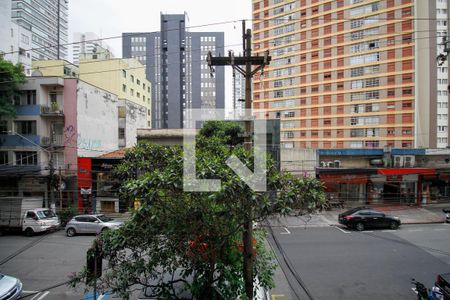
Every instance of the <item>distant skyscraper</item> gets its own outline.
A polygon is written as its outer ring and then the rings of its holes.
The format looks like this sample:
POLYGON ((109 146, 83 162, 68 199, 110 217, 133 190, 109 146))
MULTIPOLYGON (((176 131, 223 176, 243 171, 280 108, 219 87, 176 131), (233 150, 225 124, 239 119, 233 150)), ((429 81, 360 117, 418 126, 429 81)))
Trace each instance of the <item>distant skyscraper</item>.
POLYGON ((236 71, 233 77, 233 109, 237 111, 239 111, 245 109, 245 78, 241 73, 237 72, 236 71))
POLYGON ((79 65, 80 59, 97 59, 101 57, 103 59, 110 59, 114 57, 111 47, 101 40, 99 38, 95 33, 89 32, 84 33, 76 32, 73 37, 73 62, 75 65, 79 65))
POLYGON ((216 67, 214 77, 211 77, 209 68, 206 61, 207 54, 210 50, 214 56, 224 52, 224 32, 186 32, 186 14, 167 15, 161 14, 161 31, 156 33, 122 33, 123 57, 139 59, 146 67, 147 79, 153 84, 152 95, 152 128, 183 128, 184 110, 191 108, 224 108, 224 84, 224 67, 216 67))
MULTIPOLYGON (((32 32, 32 47, 34 50, 32 54, 32 60, 59 59, 67 59, 68 27, 68 0, 41 0, 37 1, 19 0, 12 0, 12 18, 18 25, 32 32), (58 48, 58 38, 60 46, 58 48)), ((5 2, 10 0, 1 0, 5 2)))

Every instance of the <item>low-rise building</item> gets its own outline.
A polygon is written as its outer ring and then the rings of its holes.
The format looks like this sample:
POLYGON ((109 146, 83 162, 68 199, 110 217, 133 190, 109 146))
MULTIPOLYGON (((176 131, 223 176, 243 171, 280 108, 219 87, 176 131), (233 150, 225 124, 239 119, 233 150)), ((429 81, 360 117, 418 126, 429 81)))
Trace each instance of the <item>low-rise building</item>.
POLYGON ((4 118, 0 120, 0 194, 4 196, 39 196, 44 198, 47 206, 51 205, 51 192, 56 188, 61 191, 53 192, 57 205, 66 206, 76 204, 78 197, 78 185, 77 180, 78 164, 77 159, 84 156, 93 157, 118 149, 118 135, 109 134, 118 130, 117 112, 118 96, 76 78, 50 77, 28 77, 26 84, 21 85, 21 96, 15 100, 17 114, 15 118, 4 118), (54 187, 49 188, 51 182, 54 187))

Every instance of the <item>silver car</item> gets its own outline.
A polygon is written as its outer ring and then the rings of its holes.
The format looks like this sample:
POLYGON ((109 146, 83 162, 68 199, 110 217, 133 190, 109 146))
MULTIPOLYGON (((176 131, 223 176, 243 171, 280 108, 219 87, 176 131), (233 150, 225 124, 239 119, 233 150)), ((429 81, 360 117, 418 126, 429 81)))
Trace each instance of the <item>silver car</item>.
POLYGON ((98 234, 106 230, 111 229, 115 229, 121 226, 124 222, 116 221, 113 219, 102 214, 95 215, 81 215, 75 216, 67 223, 66 228, 66 233, 68 237, 72 237, 78 234, 82 234, 91 233, 98 234))
POLYGON ((22 284, 20 280, 16 278, 2 274, 0 272, 0 300, 12 300, 19 299, 22 293, 22 284))

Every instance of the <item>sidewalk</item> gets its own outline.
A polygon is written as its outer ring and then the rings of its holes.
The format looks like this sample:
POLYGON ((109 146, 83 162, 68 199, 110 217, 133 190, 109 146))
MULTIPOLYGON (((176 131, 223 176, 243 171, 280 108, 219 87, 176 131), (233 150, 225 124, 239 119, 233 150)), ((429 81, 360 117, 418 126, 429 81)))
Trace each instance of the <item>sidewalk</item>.
MULTIPOLYGON (((398 205, 368 205, 373 209, 383 212, 387 214, 396 216, 400 218, 402 224, 424 224, 441 223, 445 222, 445 216, 441 209, 445 207, 450 207, 450 204, 439 204, 437 208, 433 203, 425 207, 398 205)), ((275 227, 324 227, 338 225, 338 215, 349 208, 343 209, 335 209, 314 214, 301 216, 297 217, 293 216, 285 217, 274 217, 269 219, 270 224, 275 227)))

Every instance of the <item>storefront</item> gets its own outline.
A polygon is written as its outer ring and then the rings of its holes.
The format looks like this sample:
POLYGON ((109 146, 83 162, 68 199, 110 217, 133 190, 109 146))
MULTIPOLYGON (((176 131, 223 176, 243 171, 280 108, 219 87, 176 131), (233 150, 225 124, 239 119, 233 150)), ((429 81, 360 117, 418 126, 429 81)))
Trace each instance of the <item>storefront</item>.
POLYGON ((422 204, 424 200, 423 197, 423 184, 424 178, 435 175, 436 173, 435 169, 429 168, 377 168, 377 174, 371 176, 371 181, 373 185, 372 195, 373 203, 396 204, 422 204))
POLYGON ((370 199, 371 182, 370 181, 371 175, 375 173, 376 171, 372 169, 317 169, 316 171, 319 179, 323 184, 329 200, 332 201, 343 201, 346 203, 367 203, 370 199))

